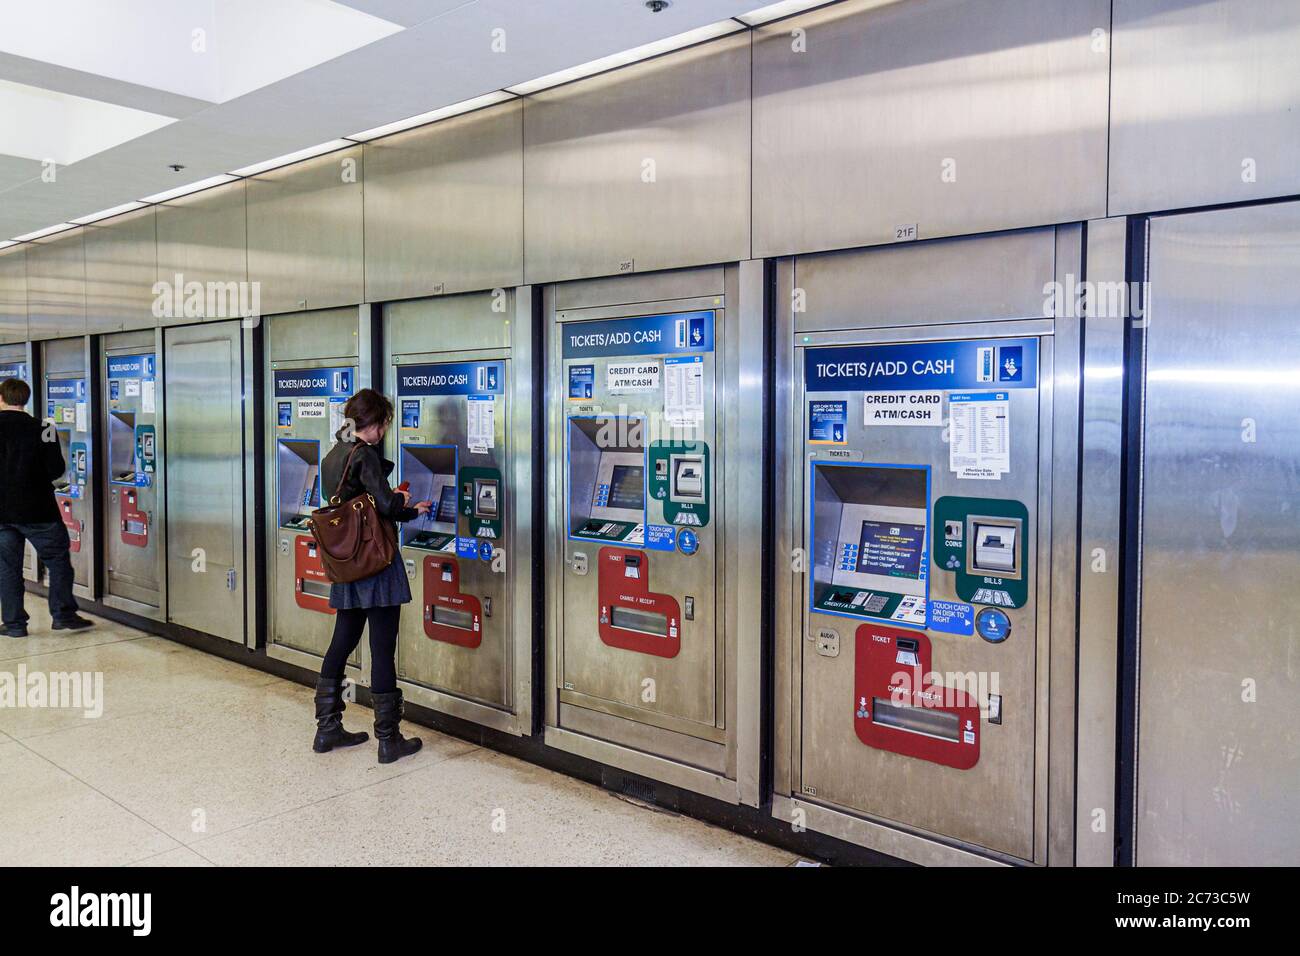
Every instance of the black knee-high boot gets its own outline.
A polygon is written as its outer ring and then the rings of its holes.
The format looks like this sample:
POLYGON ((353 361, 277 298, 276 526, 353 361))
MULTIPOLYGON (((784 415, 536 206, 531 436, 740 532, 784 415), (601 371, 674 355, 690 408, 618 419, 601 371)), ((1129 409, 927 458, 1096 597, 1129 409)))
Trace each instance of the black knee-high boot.
POLYGON ((318 753, 325 753, 335 748, 358 745, 368 740, 370 736, 365 732, 347 732, 342 725, 342 717, 345 707, 343 697, 345 681, 319 678, 315 695, 315 713, 318 727, 313 744, 313 750, 318 753))
POLYGON ((374 721, 375 736, 378 742, 378 762, 382 764, 391 763, 403 757, 416 753, 422 746, 422 741, 418 738, 403 738, 400 732, 403 699, 401 690, 388 693, 371 693, 375 716, 374 721))

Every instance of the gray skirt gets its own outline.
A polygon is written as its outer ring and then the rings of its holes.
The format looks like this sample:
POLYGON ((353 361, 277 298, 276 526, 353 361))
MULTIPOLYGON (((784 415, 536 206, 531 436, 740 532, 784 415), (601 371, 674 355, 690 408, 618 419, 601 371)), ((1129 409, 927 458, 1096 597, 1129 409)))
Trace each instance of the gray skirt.
POLYGON ((413 599, 400 549, 398 549, 393 561, 387 568, 370 577, 349 583, 331 583, 329 606, 335 609, 359 609, 407 604, 413 599))

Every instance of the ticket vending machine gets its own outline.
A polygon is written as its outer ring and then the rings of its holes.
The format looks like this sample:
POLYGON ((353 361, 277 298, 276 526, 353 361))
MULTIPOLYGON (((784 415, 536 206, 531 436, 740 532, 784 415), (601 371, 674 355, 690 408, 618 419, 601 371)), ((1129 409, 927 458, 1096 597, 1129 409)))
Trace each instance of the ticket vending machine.
MULTIPOLYGON (((1073 570, 1074 419, 1053 412, 1065 389, 1076 388, 1076 324, 1026 312, 1024 319, 962 323, 954 316, 915 321, 906 295, 871 288, 905 266, 894 251, 871 251, 781 264, 777 295, 799 288, 822 311, 786 312, 776 378, 787 382, 775 451, 783 463, 776 566, 777 710, 776 816, 916 862, 1048 862, 1050 849, 1072 860, 1073 804, 1067 803, 1055 831, 1048 830, 1049 742, 1061 748, 1055 772, 1066 773, 1072 762, 1073 584, 1057 586, 1052 577, 1073 570)), ((970 311, 979 303, 955 303, 960 290, 979 289, 978 280, 963 283, 963 262, 983 240, 962 240, 913 253, 947 262, 955 312, 970 311)), ((1023 277, 1027 306, 1040 310, 1048 273, 1023 277)), ((1052 249, 1053 230, 1044 230, 1044 250, 1052 249)))
POLYGON ((400 525, 402 552, 417 613, 403 615, 396 660, 398 680, 408 700, 506 732, 523 735, 532 733, 532 485, 534 473, 532 343, 534 321, 531 289, 515 289, 395 303, 384 308, 385 336, 390 355, 388 391, 396 403, 396 419, 389 433, 389 455, 396 463, 394 482, 407 485, 413 502, 428 501, 433 505, 426 517, 400 525))
POLYGON ((104 532, 104 603, 144 616, 165 619, 165 576, 163 568, 164 515, 162 490, 161 379, 155 330, 104 336, 101 383, 104 394, 101 419, 103 442, 101 456, 106 505, 104 532))
MULTIPOLYGON (((356 391, 369 385, 369 376, 362 373, 361 351, 370 341, 368 309, 344 309, 269 317, 265 332, 268 483, 267 492, 269 547, 268 655, 317 669, 333 635, 334 612, 329 606, 330 583, 306 521, 312 512, 326 502, 334 490, 321 488, 320 467, 342 425, 345 403, 356 391)), ((359 669, 362 660, 360 647, 348 663, 359 669)))
MULTIPOLYGON (((758 619, 761 540, 761 386, 751 395, 742 384, 761 382, 761 332, 744 324, 761 322, 761 310, 742 307, 740 267, 557 286, 548 291, 548 395, 552 442, 548 633, 547 742, 633 773, 733 802, 757 803, 756 749, 750 750, 749 723, 757 720, 758 619), (751 627, 739 624, 750 609, 757 615, 751 627), (745 455, 746 436, 756 443, 745 455)), ((763 285, 752 286, 756 302, 763 285)))
MULTIPOLYGON (((25 381, 32 386, 30 343, 16 344, 0 345, 0 380, 15 378, 25 381)), ((25 544, 23 572, 26 579, 35 581, 37 577, 37 560, 31 544, 25 544)), ((38 395, 33 387, 33 395, 27 407, 30 412, 38 395)))
POLYGON ((95 578, 94 505, 94 486, 92 478, 92 439, 88 368, 89 364, 88 341, 84 338, 46 341, 42 343, 43 395, 44 420, 54 428, 66 468, 64 475, 53 484, 60 519, 68 531, 74 576, 74 591, 78 596, 92 598, 95 578))

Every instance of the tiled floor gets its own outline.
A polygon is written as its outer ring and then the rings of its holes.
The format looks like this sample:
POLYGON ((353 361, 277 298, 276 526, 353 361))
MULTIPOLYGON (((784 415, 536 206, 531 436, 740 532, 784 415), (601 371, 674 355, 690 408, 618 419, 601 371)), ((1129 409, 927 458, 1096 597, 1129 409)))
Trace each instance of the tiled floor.
MULTIPOLYGON (((107 621, 76 635, 51 633, 43 600, 28 595, 32 637, 0 640, 0 681, 16 682, 20 676, 89 672, 103 674, 103 714, 88 717, 82 708, 34 707, 29 696, 0 703, 0 865, 585 865, 790 865, 793 855, 686 817, 667 814, 624 801, 596 787, 409 723, 403 727, 426 741, 421 753, 388 766, 377 765, 374 742, 321 756, 312 753, 311 689, 107 621)), ((346 714, 349 729, 369 729, 370 710, 355 705, 346 714)))

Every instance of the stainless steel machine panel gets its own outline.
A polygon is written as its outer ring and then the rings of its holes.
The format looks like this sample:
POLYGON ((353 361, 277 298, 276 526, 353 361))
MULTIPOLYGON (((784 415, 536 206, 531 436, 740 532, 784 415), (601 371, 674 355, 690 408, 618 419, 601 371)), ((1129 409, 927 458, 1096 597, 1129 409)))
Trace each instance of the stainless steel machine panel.
POLYGON ((376 301, 517 286, 523 279, 523 224, 522 101, 515 101, 367 143, 365 147, 365 257, 367 301, 376 301))
POLYGON ((53 423, 66 466, 65 474, 54 483, 56 503, 69 536, 75 590, 80 596, 93 597, 96 553, 94 507, 96 474, 92 430, 88 341, 84 338, 42 342, 43 393, 40 403, 46 423, 53 423))
POLYGON ((675 268, 749 258, 750 41, 744 32, 540 93, 528 99, 524 107, 525 217, 525 270, 529 283, 675 268))
POLYGON ((153 289, 157 278, 157 243, 154 207, 142 209, 87 226, 85 232, 86 307, 87 329, 90 334, 154 327, 159 323, 153 312, 155 297, 153 289))
POLYGON ((102 429, 100 472, 105 489, 104 602, 150 617, 164 615, 164 587, 163 544, 166 523, 162 497, 163 463, 162 407, 165 401, 156 331, 115 333, 102 338, 101 387, 103 391, 100 421, 102 429))
POLYGON ((754 43, 753 188, 755 257, 790 254, 1087 219, 1105 215, 1109 0, 911 0, 883 5, 877 0, 850 0, 757 28, 754 43))
POLYGON ((1300 171, 1293 159, 1300 148, 1300 125, 1295 122, 1294 106, 1300 95, 1300 6, 1290 0, 1115 0, 1110 135, 1109 212, 1116 215, 1290 195, 1300 192, 1300 171))
POLYGON ((732 802, 758 802, 751 717, 757 714, 753 670, 741 662, 758 653, 737 606, 756 601, 761 529, 757 490, 743 485, 738 472, 755 467, 732 453, 761 420, 761 399, 740 384, 762 373, 740 346, 744 339, 761 341, 762 287, 760 271, 744 265, 594 281, 546 290, 549 447, 547 743, 606 763, 732 802))
POLYGON ((232 301, 248 305, 247 311, 255 313, 253 289, 231 289, 229 283, 245 283, 248 277, 248 232, 244 181, 240 180, 168 201, 156 207, 157 269, 159 280, 175 285, 179 275, 185 284, 196 282, 205 287, 202 315, 184 315, 182 309, 172 309, 173 315, 161 317, 158 322, 163 325, 191 322, 201 318, 210 321, 235 317, 244 313, 233 310, 232 301), (220 298, 214 296, 210 310, 206 292, 209 287, 223 289, 226 306, 223 311, 220 298))
POLYGON ((357 145, 247 179, 248 279, 259 283, 263 315, 360 303, 364 295, 362 185, 362 149, 357 145))
POLYGON ((30 244, 27 249, 27 274, 28 320, 30 337, 34 340, 82 335, 86 333, 86 301, 83 229, 77 228, 30 244))
POLYGON ((13 342, 21 343, 28 339, 26 253, 21 247, 0 251, 0 343, 13 342))
POLYGON ((1038 232, 983 237, 786 260, 778 264, 775 297, 780 309, 775 378, 777 482, 775 815, 917 862, 1069 862, 1074 840, 1072 759, 1048 761, 1049 747, 1073 748, 1074 705, 1073 688, 1077 417, 1070 411, 1078 385, 1078 316, 1055 314, 1054 283, 1082 278, 1081 230, 1069 226, 1047 231, 1053 254, 1043 255, 1038 232), (987 288, 984 271, 1013 278, 1009 288, 987 288), (796 288, 807 292, 807 313, 797 311, 796 288), (856 276, 861 314, 849 309, 856 276), (890 307, 898 315, 896 328, 884 327, 890 307), (918 280, 929 266, 934 290, 918 280))
MULTIPOLYGON (((360 310, 343 308, 318 312, 273 316, 265 320, 266 390, 267 507, 269 590, 268 653, 289 659, 318 667, 330 642, 334 625, 334 613, 328 606, 330 584, 305 519, 334 492, 320 487, 320 464, 333 446, 346 401, 361 387, 359 361, 363 337, 360 310)), ((348 662, 356 668, 362 663, 359 648, 348 662)))
POLYGON ((1300 572, 1300 534, 1295 521, 1299 435, 1295 400, 1300 347, 1290 325, 1300 303, 1294 280, 1300 268, 1300 204, 1289 203, 1153 219, 1150 225, 1141 519, 1136 862, 1145 865, 1294 865, 1300 858, 1296 782, 1300 777, 1300 679, 1296 665, 1300 639, 1294 617, 1295 583, 1300 572))
POLYGON ((396 303, 385 307, 385 338, 390 354, 387 389, 398 409, 388 440, 389 455, 397 462, 397 480, 409 487, 412 501, 431 501, 429 515, 401 526, 402 551, 415 603, 402 616, 397 654, 397 677, 409 699, 463 718, 517 734, 531 733, 531 650, 532 404, 530 362, 533 318, 531 290, 527 288, 396 303))
MULTIPOLYGON (((18 378, 32 385, 30 342, 10 345, 0 345, 0 380, 8 378, 18 378)), ((24 546, 24 576, 29 580, 37 580, 37 563, 34 551, 30 543, 24 546)), ((36 403, 30 399, 27 407, 30 412, 36 403)), ((36 390, 33 387, 33 399, 37 399, 36 390)))
POLYGON ((166 532, 168 621, 239 643, 245 643, 245 542, 243 382, 243 338, 241 324, 237 321, 168 329, 165 333, 164 384, 166 395, 166 436, 163 466, 166 472, 168 522, 166 532))
POLYGON ((866 252, 855 250, 799 258, 798 281, 793 295, 798 307, 794 315, 795 331, 804 332, 850 328, 891 327, 914 324, 952 324, 1031 317, 1050 314, 1044 307, 1049 296, 1044 289, 1046 278, 1052 275, 1056 254, 1056 230, 1047 228, 878 247, 866 252), (962 269, 962 286, 935 281, 935 276, 954 268, 962 269))

